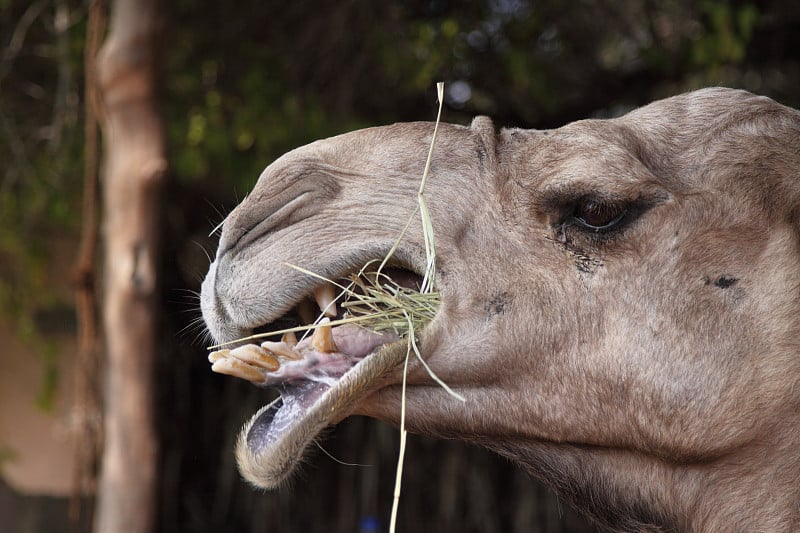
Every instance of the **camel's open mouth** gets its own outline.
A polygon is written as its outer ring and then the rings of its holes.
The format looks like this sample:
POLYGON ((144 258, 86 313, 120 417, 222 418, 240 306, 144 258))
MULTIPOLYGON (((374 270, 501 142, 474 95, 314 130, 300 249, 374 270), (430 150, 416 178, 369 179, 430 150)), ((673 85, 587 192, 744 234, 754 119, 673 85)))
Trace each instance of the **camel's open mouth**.
MULTIPOLYGON (((320 284, 311 294, 301 296, 292 311, 270 324, 260 327, 256 331, 278 331, 273 340, 216 351, 209 356, 213 371, 245 379, 257 385, 277 388, 281 397, 257 412, 244 427, 238 443, 237 455, 243 475, 260 486, 277 485, 289 474, 308 444, 327 426, 347 416, 353 403, 369 392, 375 381, 401 364, 407 349, 397 333, 389 331, 377 332, 346 321, 350 318, 343 305, 338 305, 333 284, 320 284), (285 333, 277 340, 280 331, 312 322, 317 326, 298 341, 294 332, 285 333), (321 316, 314 320, 317 305, 321 316)), ((398 287, 418 289, 421 278, 415 274, 401 269, 391 269, 388 274, 398 287)))

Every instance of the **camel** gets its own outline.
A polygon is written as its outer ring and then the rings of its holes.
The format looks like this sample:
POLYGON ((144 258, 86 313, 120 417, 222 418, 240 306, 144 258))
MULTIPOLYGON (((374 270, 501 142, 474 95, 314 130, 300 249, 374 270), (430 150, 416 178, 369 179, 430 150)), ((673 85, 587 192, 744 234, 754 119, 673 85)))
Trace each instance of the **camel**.
MULTIPOLYGON (((413 358, 409 364, 405 424, 412 433, 476 443, 506 457, 539 478, 601 526, 619 531, 800 531, 800 112, 741 90, 709 88, 654 102, 615 119, 578 121, 553 130, 496 129, 489 118, 477 117, 470 126, 440 124, 425 195, 436 235, 437 286, 442 302, 435 319, 419 333, 422 358, 465 402, 452 398, 413 358)), ((330 280, 342 279, 371 260, 385 257, 417 204, 416 192, 435 125, 421 122, 369 128, 318 141, 285 154, 266 168, 252 191, 224 221, 218 251, 202 286, 201 308, 210 333, 220 342, 242 338, 314 301, 329 307, 331 289, 319 280, 287 265, 299 265, 330 280)), ((313 339, 272 341, 226 352, 215 370, 281 389, 281 400, 262 408, 244 427, 236 452, 242 475, 258 487, 276 487, 287 479, 318 432, 350 415, 363 415, 399 424, 405 341, 356 327, 321 325, 313 339)), ((411 284, 425 269, 424 243, 418 220, 399 244, 390 265, 411 284)))

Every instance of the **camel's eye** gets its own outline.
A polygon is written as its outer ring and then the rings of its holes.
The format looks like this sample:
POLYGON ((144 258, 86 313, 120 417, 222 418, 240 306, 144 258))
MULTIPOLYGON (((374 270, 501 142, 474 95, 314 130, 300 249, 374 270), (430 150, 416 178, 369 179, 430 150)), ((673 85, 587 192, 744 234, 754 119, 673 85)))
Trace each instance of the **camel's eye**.
POLYGON ((627 208, 623 205, 605 202, 594 199, 586 199, 580 201, 576 204, 571 218, 580 226, 596 232, 602 232, 610 229, 621 221, 625 216, 627 212, 627 208))

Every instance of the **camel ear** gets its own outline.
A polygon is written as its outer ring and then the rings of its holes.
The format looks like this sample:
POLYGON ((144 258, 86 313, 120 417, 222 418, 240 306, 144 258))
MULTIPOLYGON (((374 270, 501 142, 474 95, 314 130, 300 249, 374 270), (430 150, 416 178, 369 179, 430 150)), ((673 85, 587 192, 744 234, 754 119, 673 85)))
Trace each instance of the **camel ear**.
POLYGON ((781 165, 785 170, 784 181, 786 184, 783 186, 790 192, 789 196, 793 201, 793 207, 792 218, 796 227, 800 229, 800 111, 795 109, 784 107, 784 116, 777 119, 782 125, 780 131, 783 137, 781 145, 786 147, 787 152, 784 160, 781 165))
POLYGON ((470 128, 480 141, 480 146, 478 150, 478 157, 484 167, 491 168, 495 166, 497 158, 496 149, 496 135, 494 125, 491 119, 485 116, 478 116, 473 119, 470 128))
POLYGON ((749 165, 752 183, 759 187, 762 193, 766 196, 763 200, 773 212, 783 205, 787 207, 795 226, 800 228, 800 111, 784 106, 765 97, 755 97, 752 101, 753 111, 749 116, 746 114, 740 129, 746 140, 739 155, 742 160, 742 165, 749 165))
MULTIPOLYGON (((790 212, 795 221, 800 215, 800 111, 783 105, 769 98, 744 91, 717 87, 704 89, 662 101, 670 106, 667 114, 663 106, 653 105, 644 107, 630 114, 638 123, 636 128, 647 132, 649 137, 657 139, 670 122, 682 125, 672 134, 678 139, 684 133, 679 155, 703 169, 709 180, 716 180, 716 185, 727 188, 737 187, 741 194, 755 200, 774 216, 783 217, 790 212)), ((686 172, 696 171, 690 168, 686 172)))

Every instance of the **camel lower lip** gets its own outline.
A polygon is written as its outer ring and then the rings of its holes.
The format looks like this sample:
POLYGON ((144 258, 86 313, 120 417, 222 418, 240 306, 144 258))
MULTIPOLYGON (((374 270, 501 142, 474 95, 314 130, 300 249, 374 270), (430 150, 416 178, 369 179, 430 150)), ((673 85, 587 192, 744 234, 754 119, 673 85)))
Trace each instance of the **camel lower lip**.
POLYGON ((280 388, 281 398, 259 410, 245 425, 238 440, 236 453, 242 475, 249 481, 260 487, 268 488, 280 485, 291 473, 300 460, 307 446, 328 426, 349 414, 355 403, 369 393, 377 381, 399 366, 406 355, 407 348, 404 342, 392 342, 378 348, 375 352, 365 357, 331 385, 314 381, 301 381, 286 384, 280 388))

